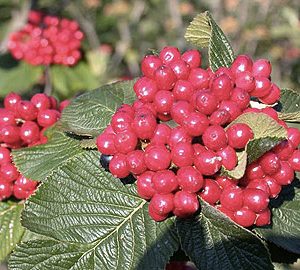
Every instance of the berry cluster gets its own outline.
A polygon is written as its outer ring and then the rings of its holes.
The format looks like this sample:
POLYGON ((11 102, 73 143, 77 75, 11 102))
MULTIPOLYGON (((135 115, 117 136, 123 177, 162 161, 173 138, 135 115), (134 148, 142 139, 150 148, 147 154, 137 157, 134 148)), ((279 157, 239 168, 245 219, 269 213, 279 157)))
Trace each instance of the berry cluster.
POLYGON ((134 86, 134 90, 138 99, 131 105, 123 104, 112 117, 110 124, 97 139, 97 146, 102 155, 101 159, 103 167, 108 166, 109 170, 115 177, 124 178, 131 174, 137 179, 137 190, 140 197, 149 200, 149 214, 155 221, 162 221, 172 214, 182 218, 190 216, 199 210, 198 195, 241 225, 247 227, 253 225, 262 226, 270 223, 269 198, 277 197, 282 185, 289 184, 293 179, 295 170, 299 170, 300 160, 298 146, 300 142, 300 130, 288 128, 284 122, 278 119, 277 113, 272 107, 260 110, 250 108, 250 96, 258 99, 265 104, 274 104, 280 98, 280 89, 270 81, 271 65, 267 60, 261 59, 253 62, 247 55, 241 55, 237 57, 230 68, 223 67, 214 72, 209 69, 201 69, 201 54, 196 50, 187 51, 181 55, 177 48, 165 47, 158 56, 150 55, 143 59, 141 67, 144 76, 138 79, 134 86), (237 166, 237 151, 243 150, 253 135, 251 128, 242 122, 227 126, 243 112, 267 113, 286 128, 290 134, 289 139, 261 157, 258 161, 248 166, 246 176, 240 181, 219 175, 222 167, 230 171, 237 166), (291 151, 282 159, 279 155, 286 146, 291 151), (171 126, 166 122, 171 120, 176 123, 171 126), (254 174, 260 169, 261 174, 254 174))
POLYGON ((54 97, 50 97, 44 94, 35 94, 30 101, 21 99, 21 96, 15 93, 9 93, 4 100, 4 108, 0 108, 0 201, 7 199, 13 195, 16 199, 26 199, 34 192, 38 183, 30 179, 25 178, 22 174, 20 174, 11 159, 11 149, 14 149, 47 143, 47 138, 44 134, 45 130, 56 122, 60 117, 60 112, 69 104, 69 100, 62 101, 59 106, 57 101, 54 97))
POLYGON ((60 64, 68 66, 74 65, 81 57, 80 47, 83 34, 80 30, 77 22, 73 20, 64 19, 59 19, 58 17, 46 15, 40 12, 31 10, 29 14, 28 23, 20 30, 11 34, 8 44, 8 48, 13 56, 14 57, 19 60, 23 59, 30 64, 35 65, 41 65, 60 64))

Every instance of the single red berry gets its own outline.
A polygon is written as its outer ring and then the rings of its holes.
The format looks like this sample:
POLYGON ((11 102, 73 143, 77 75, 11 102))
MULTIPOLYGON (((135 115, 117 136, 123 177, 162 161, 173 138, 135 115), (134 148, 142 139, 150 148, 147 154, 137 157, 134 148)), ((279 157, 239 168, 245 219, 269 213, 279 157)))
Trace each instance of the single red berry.
POLYGON ((294 149, 294 148, 291 142, 287 140, 284 140, 272 149, 273 152, 277 155, 280 160, 284 160, 285 161, 289 159, 293 153, 294 149))
POLYGON ((157 56, 153 55, 148 55, 144 57, 141 64, 141 68, 143 75, 149 78, 154 78, 154 74, 157 69, 161 66, 163 65, 163 63, 161 59, 157 56))
POLYGON ((252 74, 252 73, 248 71, 243 71, 245 72, 238 73, 240 74, 236 77, 235 82, 236 87, 240 88, 246 91, 247 92, 252 92, 255 88, 256 84, 255 83, 255 79, 252 74))
POLYGON ((13 183, 8 182, 3 180, 0 180, 0 201, 4 200, 12 196, 13 190, 13 183))
POLYGON ((214 152, 210 150, 205 150, 207 151, 203 151, 200 155, 196 156, 194 160, 194 164, 201 174, 206 175, 213 175, 220 170, 222 163, 222 158, 220 157, 214 152))
POLYGON ((38 93, 33 96, 30 101, 33 103, 38 110, 43 110, 50 109, 51 107, 51 103, 47 95, 42 93, 38 93))
POLYGON ((231 71, 236 77, 242 72, 246 71, 251 72, 252 70, 253 63, 251 58, 247 55, 238 55, 237 57, 232 64, 230 70, 231 68, 231 71))
POLYGON ((246 188, 244 191, 243 195, 244 197, 244 206, 248 207, 248 208, 256 213, 259 213, 267 208, 269 203, 269 194, 268 194, 262 190, 258 189, 246 188))
POLYGON ((216 151, 221 149, 227 146, 227 136, 225 131, 221 126, 217 125, 213 125, 208 127, 207 127, 202 136, 202 139, 205 146, 210 149, 216 151))
POLYGON ((174 213, 177 217, 184 218, 192 215, 196 212, 197 212, 200 206, 197 196, 195 193, 191 193, 183 190, 176 192, 174 198, 174 213))
POLYGON ((112 134, 104 132, 98 136, 96 142, 97 147, 99 152, 106 155, 113 155, 117 152, 114 141, 115 139, 115 134, 112 134))
POLYGON ((225 188, 224 188, 220 197, 220 202, 223 206, 232 211, 236 211, 242 208, 243 204, 243 197, 244 197, 242 189, 236 186, 230 186, 225 188))
POLYGON ((1 108, 0 109, 0 126, 9 125, 16 125, 15 114, 14 112, 7 109, 1 108))
POLYGON ((16 110, 16 106, 19 101, 21 101, 21 96, 19 94, 12 92, 8 94, 7 94, 5 98, 4 99, 4 107, 7 109, 15 112, 16 110))
POLYGON ((182 100, 178 100, 180 101, 175 102, 172 107, 171 110, 171 114, 172 118, 176 123, 181 124, 182 124, 185 118, 193 112, 193 107, 189 102, 182 100))
POLYGON ((234 212, 234 221, 241 226, 245 227, 249 227, 253 225, 255 221, 256 217, 256 216, 255 212, 251 210, 246 207, 244 207, 234 212))
POLYGON ((114 177, 123 178, 127 177, 130 174, 129 169, 127 164, 126 155, 118 153, 114 155, 109 164, 109 170, 114 177))
POLYGON ((155 117, 150 110, 145 108, 146 109, 140 109, 137 111, 132 123, 132 127, 138 138, 143 139, 150 139, 153 135, 157 125, 156 119, 155 117))
POLYGON ((201 55, 199 51, 197 50, 188 50, 182 54, 181 59, 185 61, 191 68, 196 68, 200 66, 201 64, 201 55))
POLYGON ((245 175, 248 179, 252 180, 253 179, 257 179, 262 178, 266 175, 265 174, 258 162, 254 162, 250 164, 249 164, 246 169, 245 175))
POLYGON ((1 179, 3 179, 8 182, 12 182, 16 180, 18 178, 19 174, 18 170, 17 169, 14 165, 15 164, 9 163, 5 163, 7 164, 2 164, 0 168, 0 175, 1 179))
POLYGON ((171 155, 170 153, 165 146, 161 145, 156 145, 158 146, 150 146, 146 148, 144 158, 147 168, 153 171, 163 170, 168 168, 170 164, 171 160, 171 155))
POLYGON ((134 150, 135 150, 136 147, 138 142, 138 139, 135 133, 131 130, 127 130, 116 134, 114 137, 114 145, 117 151, 117 152, 121 153, 126 154, 134 150))
POLYGON ((251 180, 247 186, 247 188, 255 189, 259 189, 265 192, 270 196, 271 194, 271 192, 268 184, 265 179, 266 178, 258 178, 260 179, 255 179, 251 180))
POLYGON ((56 98, 52 96, 47 97, 49 98, 51 105, 51 109, 57 110, 58 104, 58 102, 56 98))
POLYGON ((237 186, 237 180, 231 178, 226 176, 217 176, 216 179, 216 181, 221 188, 223 189, 227 187, 234 186, 232 187, 237 186))
POLYGON ((194 158, 194 150, 190 142, 180 142, 173 146, 171 153, 172 161, 177 167, 189 166, 193 164, 194 158))
POLYGON ((204 90, 200 90, 195 93, 195 107, 199 112, 204 114, 207 115, 211 115, 218 107, 218 101, 214 95, 209 91, 204 90))
POLYGON ((159 58, 161 59, 164 64, 170 64, 180 59, 181 56, 179 51, 178 48, 169 46, 168 47, 164 47, 159 54, 159 58))
POLYGON ((188 134, 186 130, 180 126, 174 127, 171 131, 169 139, 168 144, 170 146, 171 150, 177 143, 182 142, 192 143, 192 137, 188 134))
POLYGON ((146 77, 141 77, 135 83, 133 88, 138 99, 144 102, 152 102, 157 91, 157 86, 155 81, 146 77))
POLYGON ((236 149, 244 149, 247 144, 253 137, 253 133, 251 129, 247 124, 241 123, 236 123, 238 124, 231 125, 226 131, 228 139, 228 144, 232 147, 236 149))
POLYGON ((209 125, 209 121, 206 115, 203 114, 199 112, 192 112, 184 119, 182 125, 187 132, 190 136, 198 136, 202 135, 209 125))
POLYGON ((168 214, 164 215, 160 215, 156 213, 151 204, 149 204, 148 209, 149 216, 155 221, 158 222, 165 220, 168 216, 168 214))
POLYGON ((266 153, 261 157, 260 157, 258 161, 262 169, 265 173, 266 174, 270 175, 274 174, 280 170, 280 160, 277 155, 270 151, 266 153))
POLYGON ((239 107, 242 110, 246 109, 249 105, 250 101, 250 96, 246 90, 237 87, 232 90, 230 100, 236 103, 239 107))
POLYGON ((71 101, 66 99, 67 100, 62 101, 59 105, 59 112, 61 112, 67 107, 70 105, 71 101))
POLYGON ((252 70, 253 76, 259 76, 270 77, 272 71, 272 67, 270 61, 266 59, 259 59, 253 62, 252 70))
POLYGON ((216 73, 212 73, 212 75, 214 78, 219 77, 219 76, 224 74, 228 76, 231 80, 234 80, 234 75, 230 69, 231 68, 225 67, 221 67, 216 71, 214 72, 216 73))
POLYGON ((242 111, 238 105, 238 104, 233 101, 229 100, 225 100, 220 103, 219 110, 223 110, 222 109, 226 110, 229 114, 230 115, 229 122, 231 122, 237 118, 238 116, 242 114, 242 111))
POLYGON ((255 225, 258 226, 265 226, 270 224, 271 222, 271 212, 269 208, 266 208, 266 209, 256 215, 257 216, 256 218, 255 225))
POLYGON ((177 178, 174 172, 170 170, 160 170, 162 171, 158 171, 153 175, 152 180, 153 186, 157 193, 163 194, 167 194, 170 193, 174 191, 178 188, 178 185, 177 178))
POLYGON ((205 70, 201 68, 195 68, 191 70, 188 79, 188 81, 190 81, 196 90, 200 89, 204 89, 208 88, 210 79, 209 73, 205 70))
POLYGON ((35 190, 35 189, 38 184, 38 182, 27 178, 24 176, 20 174, 18 178, 17 178, 15 182, 15 186, 17 186, 21 188, 22 190, 27 191, 31 191, 35 190))
POLYGON ((168 215, 174 209, 174 205, 173 200, 174 200, 174 196, 172 193, 164 194, 159 194, 155 193, 150 202, 149 207, 151 207, 156 214, 161 215, 168 215))
POLYGON ((288 135, 288 140, 292 145, 294 148, 298 148, 298 147, 300 143, 300 130, 297 128, 290 127, 287 129, 288 135))
POLYGON ((151 171, 146 171, 140 175, 137 176, 137 192, 140 197, 147 200, 151 199, 156 192, 154 188, 153 187, 152 178, 155 173, 151 171))
POLYGON ((116 133, 124 131, 130 129, 133 119, 128 113, 124 112, 117 112, 112 116, 111 123, 112 130, 116 133))
POLYGON ((206 178, 204 180, 203 188, 202 186, 202 191, 199 193, 200 197, 208 203, 212 205, 216 204, 219 200, 221 195, 222 190, 218 183, 215 180, 206 178))
POLYGON ((20 129, 20 136, 23 141, 28 144, 30 144, 39 140, 40 136, 40 131, 39 126, 35 123, 37 122, 29 121, 25 121, 22 125, 20 129))
POLYGON ((290 158, 288 162, 289 162, 290 166, 296 171, 300 171, 300 150, 295 150, 290 158))
POLYGON ((195 193, 199 191, 202 188, 204 180, 201 174, 198 170, 191 166, 184 166, 186 167, 181 167, 177 172, 177 177, 178 183, 181 189, 190 192, 195 193))
POLYGON ((161 123, 156 126, 156 131, 155 129, 154 134, 152 138, 151 139, 151 144, 153 145, 158 144, 156 145, 163 144, 161 145, 168 144, 170 137, 171 133, 171 129, 168 125, 164 124, 161 123))
POLYGON ((280 98, 281 91, 280 90, 278 86, 273 83, 271 83, 271 89, 269 94, 265 96, 261 97, 259 97, 259 100, 265 104, 271 105, 277 102, 280 98))
POLYGON ((194 157, 195 157, 202 154, 202 152, 205 152, 207 150, 206 147, 201 144, 197 143, 193 144, 192 145, 192 146, 194 150, 194 157))
POLYGON ((272 178, 274 178, 278 184, 283 185, 287 185, 291 183, 294 179, 294 171, 293 169, 287 161, 281 161, 280 164, 281 164, 280 168, 276 173, 272 175, 272 178))
POLYGON ((177 78, 174 72, 170 67, 166 66, 163 65, 156 70, 155 74, 155 78, 156 84, 158 89, 163 90, 171 90, 173 87, 177 79, 177 78))
POLYGON ((263 97, 269 95, 271 92, 271 83, 269 79, 265 77, 260 76, 256 76, 255 79, 255 87, 253 91, 250 92, 251 96, 258 97, 263 97))
POLYGON ((37 121, 40 126, 45 127, 49 127, 56 123, 59 119, 60 118, 60 114, 57 110, 51 109, 46 109, 48 110, 39 111, 37 118, 37 121))
POLYGON ((173 89, 172 92, 175 99, 176 100, 183 100, 188 101, 190 100, 192 95, 193 95, 194 89, 193 84, 192 86, 191 82, 184 80, 178 80, 175 84, 173 89))
POLYGON ((264 181, 268 184, 270 192, 270 198, 276 198, 281 191, 281 189, 282 189, 280 184, 278 184, 274 178, 267 176, 264 179, 264 181))
POLYGON ((230 99, 231 93, 231 92, 233 89, 233 83, 230 78, 225 74, 221 74, 221 75, 213 79, 213 80, 210 87, 212 93, 217 99, 221 101, 230 99))
POLYGON ((16 105, 18 114, 19 114, 22 119, 29 121, 35 120, 37 118, 38 112, 37 108, 35 106, 32 102, 23 100, 20 100, 16 105))
POLYGON ((12 161, 10 153, 10 150, 4 147, 0 147, 0 166, 1 164, 10 163, 12 161))
POLYGON ((14 144, 19 142, 20 140, 20 128, 16 126, 11 125, 8 125, 0 127, 0 141, 1 141, 8 144, 14 144))
POLYGON ((229 122, 231 117, 230 113, 225 109, 219 109, 215 111, 214 111, 209 118, 210 124, 213 125, 218 125, 222 126, 229 122))
POLYGON ((179 79, 184 80, 188 79, 189 74, 190 72, 190 68, 188 64, 184 61, 182 59, 178 59, 180 60, 174 61, 170 64, 170 66, 175 74, 178 80, 179 79))
POLYGON ((218 151, 217 150, 217 155, 221 157, 222 159, 222 165, 228 170, 232 170, 236 167, 238 160, 238 158, 236 152, 232 147, 228 145, 224 148, 218 151))
POLYGON ((165 90, 161 90, 156 93, 153 101, 156 111, 160 113, 168 113, 171 111, 174 100, 174 98, 172 92, 165 90))
POLYGON ((14 185, 13 188, 13 193, 14 197, 20 200, 27 199, 28 199, 30 195, 35 191, 33 190, 29 190, 31 191, 24 190, 20 187, 18 185, 14 185))

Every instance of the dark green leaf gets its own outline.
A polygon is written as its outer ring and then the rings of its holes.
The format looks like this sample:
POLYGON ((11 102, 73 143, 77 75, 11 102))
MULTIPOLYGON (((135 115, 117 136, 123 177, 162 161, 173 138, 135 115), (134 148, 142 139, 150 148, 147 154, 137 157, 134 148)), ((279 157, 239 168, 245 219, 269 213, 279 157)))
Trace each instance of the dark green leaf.
POLYGON ((201 213, 196 217, 189 219, 177 219, 177 226, 180 240, 182 247, 186 253, 200 270, 218 270, 222 269, 231 270, 244 270, 248 269, 263 270, 273 269, 273 267, 267 249, 260 239, 249 231, 239 226, 231 221, 225 215, 203 201, 201 202, 202 208, 201 213))
POLYGON ((23 204, 18 204, 10 202, 0 202, 0 262, 4 261, 8 255, 12 252, 15 247, 19 242, 21 240, 24 233, 24 229, 21 225, 20 220, 21 212, 23 208, 23 204))
POLYGON ((146 270, 163 269, 170 257, 178 247, 177 235, 174 226, 174 219, 171 218, 164 222, 157 223, 152 220, 148 214, 148 203, 137 195, 135 185, 125 186, 119 181, 100 169, 99 162, 100 154, 96 151, 87 151, 82 155, 76 157, 66 164, 62 166, 49 177, 47 182, 43 183, 35 195, 28 200, 22 218, 23 225, 33 231, 57 240, 55 241, 29 242, 20 246, 11 258, 10 269, 20 269, 24 270, 31 269, 34 261, 34 269, 53 269, 53 261, 57 262, 54 269, 141 269, 146 270))
POLYGON ((280 119, 287 121, 296 122, 300 122, 300 96, 299 92, 293 91, 292 89, 284 88, 282 89, 281 90, 281 96, 279 104, 276 106, 278 107, 280 111, 279 115, 280 119))
POLYGON ((135 95, 133 88, 134 81, 125 81, 103 86, 96 90, 84 94, 72 101, 72 103, 63 112, 61 120, 65 129, 79 135, 87 135, 96 136, 104 130, 111 120, 111 117, 119 106, 124 103, 132 103, 135 99, 135 95))
POLYGON ((23 148, 12 151, 14 162, 20 171, 27 177, 36 180, 40 181, 44 181, 47 176, 74 157, 74 156, 82 154, 85 151, 80 147, 80 142, 69 138, 61 132, 56 131, 53 135, 47 144, 42 145, 28 148, 23 148))
POLYGON ((193 20, 188 28, 186 33, 185 38, 195 46, 204 47, 208 47, 209 59, 209 63, 212 70, 215 71, 220 67, 229 67, 234 60, 234 53, 232 48, 227 38, 223 32, 217 24, 213 19, 210 13, 207 11, 200 14, 193 20))

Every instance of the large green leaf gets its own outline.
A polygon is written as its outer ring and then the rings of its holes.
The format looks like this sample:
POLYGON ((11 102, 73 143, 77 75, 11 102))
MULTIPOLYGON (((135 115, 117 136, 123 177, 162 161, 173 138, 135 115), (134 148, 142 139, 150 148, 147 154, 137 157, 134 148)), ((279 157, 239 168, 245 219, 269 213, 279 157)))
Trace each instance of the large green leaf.
POLYGON ((300 254, 300 195, 299 182, 297 179, 292 185, 285 188, 281 193, 278 199, 273 202, 274 208, 272 208, 272 221, 271 225, 254 229, 256 232, 266 239, 290 251, 295 253, 300 254))
POLYGON ((281 90, 281 96, 280 101, 278 106, 280 111, 279 115, 280 119, 287 121, 296 122, 300 122, 300 96, 299 92, 293 91, 292 89, 284 88, 282 89, 281 90))
POLYGON ((157 223, 152 220, 148 214, 148 203, 136 194, 135 186, 125 186, 117 179, 100 169, 99 162, 100 154, 96 151, 88 151, 83 155, 77 156, 68 163, 62 166, 48 178, 47 182, 43 183, 35 195, 28 200, 22 216, 22 225, 37 233, 56 239, 50 241, 30 242, 22 244, 11 257, 10 264, 11 269, 39 269, 43 270, 48 269, 141 269, 146 270, 163 269, 170 257, 178 247, 177 235, 174 226, 174 219, 169 219, 165 222, 157 223))
POLYGON ((229 67, 234 60, 234 53, 232 48, 227 38, 223 32, 217 24, 213 19, 210 13, 207 11, 202 13, 195 17, 188 28, 186 32, 185 37, 189 42, 196 46, 203 47, 208 47, 209 61, 210 66, 213 71, 215 71, 220 67, 224 66, 229 67))
POLYGON ((227 217, 213 207, 202 201, 202 209, 199 215, 190 219, 178 219, 176 223, 182 247, 186 253, 200 270, 218 270, 222 269, 231 270, 244 270, 248 269, 263 270, 273 269, 273 267, 267 249, 260 239, 247 230, 230 221, 227 217))
POLYGON ((79 135, 87 135, 96 136, 103 131, 111 120, 111 117, 119 106, 124 103, 132 103, 135 99, 133 88, 134 81, 125 81, 103 86, 96 90, 84 94, 75 99, 63 112, 61 120, 65 129, 79 135))
POLYGON ((23 208, 23 204, 18 204, 10 202, 0 202, 0 262, 4 261, 6 258, 12 251, 22 238, 24 233, 24 229, 21 225, 20 220, 21 212, 23 208))
POLYGON ((37 146, 28 148, 23 148, 15 150, 14 149, 12 153, 14 162, 19 170, 24 175, 29 178, 40 181, 44 181, 47 176, 74 157, 74 156, 82 154, 84 151, 80 145, 80 141, 75 140, 68 137, 61 132, 57 131, 52 135, 52 137, 47 144, 37 146))
POLYGON ((17 65, 7 68, 6 66, 5 68, 0 66, 0 97, 5 97, 9 93, 13 91, 23 92, 27 90, 34 85, 38 83, 42 76, 43 72, 42 68, 39 66, 34 66, 30 65, 23 61, 20 61, 17 65))

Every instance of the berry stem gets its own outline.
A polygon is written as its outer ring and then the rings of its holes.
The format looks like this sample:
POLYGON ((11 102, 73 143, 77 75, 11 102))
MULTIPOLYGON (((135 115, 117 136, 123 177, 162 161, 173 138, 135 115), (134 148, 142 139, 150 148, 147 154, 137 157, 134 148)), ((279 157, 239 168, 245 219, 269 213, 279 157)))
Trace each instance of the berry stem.
POLYGON ((52 85, 51 78, 50 69, 49 65, 46 65, 45 68, 44 72, 45 80, 44 94, 48 95, 49 96, 51 95, 52 91, 52 85))

